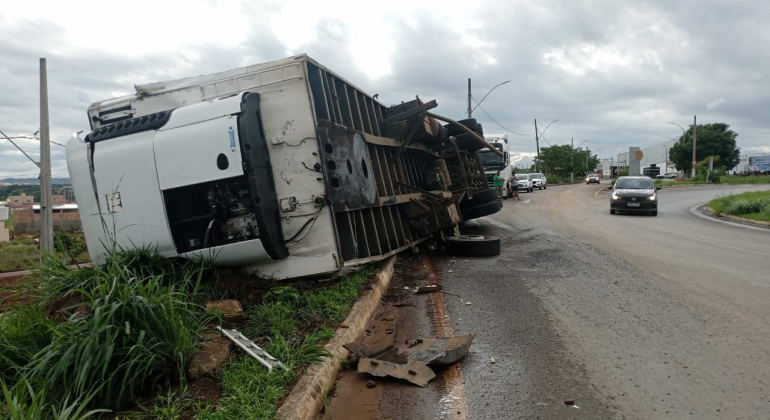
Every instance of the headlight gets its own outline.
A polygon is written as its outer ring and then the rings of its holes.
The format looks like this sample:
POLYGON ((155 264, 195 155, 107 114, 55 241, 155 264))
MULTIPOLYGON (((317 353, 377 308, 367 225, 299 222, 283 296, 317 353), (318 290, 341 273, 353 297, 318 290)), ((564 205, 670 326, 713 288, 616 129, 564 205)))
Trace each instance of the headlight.
POLYGON ((652 195, 646 198, 649 201, 654 201, 656 200, 656 196, 654 195, 652 195))
POLYGON ((620 198, 620 197, 617 193, 613 193, 612 195, 612 199, 615 200, 619 200, 620 198))

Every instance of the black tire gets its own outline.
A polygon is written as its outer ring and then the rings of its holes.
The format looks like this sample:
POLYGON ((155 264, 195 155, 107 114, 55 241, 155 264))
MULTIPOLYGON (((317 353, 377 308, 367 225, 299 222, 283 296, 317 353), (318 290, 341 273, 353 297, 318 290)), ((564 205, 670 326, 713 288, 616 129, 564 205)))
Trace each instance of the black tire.
POLYGON ((543 189, 542 185, 539 185, 538 189, 541 190, 543 189))
POLYGON ((544 188, 542 189, 547 189, 547 185, 542 187, 544 188))
POLYGON ((616 210, 614 209, 610 209, 610 214, 612 215, 616 214, 616 210))
POLYGON ((490 256, 495 256, 500 254, 500 239, 496 237, 477 235, 469 235, 467 236, 458 236, 446 238, 446 250, 449 254, 457 256, 477 257, 490 256))
POLYGON ((460 208, 468 208, 488 203, 495 200, 499 198, 499 194, 495 188, 491 188, 489 189, 482 190, 474 192, 472 200, 466 197, 460 204, 460 208))
POLYGON ((651 211, 650 214, 652 216, 657 216, 658 212, 657 210, 653 210, 655 211, 651 211))
MULTIPOLYGON (((444 126, 446 128, 448 136, 456 136, 460 134, 467 133, 463 129, 454 124, 448 124, 444 126)), ((475 118, 460 120, 458 122, 474 132, 478 130, 478 124, 475 118)))
POLYGON ((498 199, 487 203, 472 207, 467 208, 462 210, 463 220, 470 220, 482 217, 496 213, 501 210, 503 206, 502 201, 498 199))
MULTIPOLYGON (((485 146, 480 143, 474 138, 470 134, 465 133, 455 136, 457 141, 458 145, 461 149, 468 150, 477 151, 485 148, 485 146)), ((479 136, 483 138, 478 132, 476 132, 479 136)))
POLYGON ((534 189, 533 187, 530 187, 529 192, 532 193, 533 193, 534 189))

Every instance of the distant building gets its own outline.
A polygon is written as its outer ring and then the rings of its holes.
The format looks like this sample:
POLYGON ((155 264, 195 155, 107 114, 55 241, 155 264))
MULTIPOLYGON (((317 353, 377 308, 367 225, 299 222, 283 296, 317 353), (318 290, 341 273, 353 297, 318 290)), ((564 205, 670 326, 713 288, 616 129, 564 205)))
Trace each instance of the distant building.
POLYGON ((24 193, 20 195, 7 197, 7 203, 11 206, 32 206, 34 203, 34 196, 29 196, 24 193))
MULTIPOLYGON (((670 157, 670 150, 676 142, 676 140, 671 140, 660 144, 640 149, 642 151, 643 157, 640 163, 640 169, 643 170, 654 164, 659 168, 661 173, 670 172, 676 172, 675 166, 670 157)), ((628 152, 617 154, 615 166, 624 167, 629 165, 628 158, 628 152)))
POLYGON ((3 205, 0 205, 0 242, 8 242, 10 239, 10 234, 9 230, 5 225, 6 220, 8 220, 9 216, 9 209, 3 205))

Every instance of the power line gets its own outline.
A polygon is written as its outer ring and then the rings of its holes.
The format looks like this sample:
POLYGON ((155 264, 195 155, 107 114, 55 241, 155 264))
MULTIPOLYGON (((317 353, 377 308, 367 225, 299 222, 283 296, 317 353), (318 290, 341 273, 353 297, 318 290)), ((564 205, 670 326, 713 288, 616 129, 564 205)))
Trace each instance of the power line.
POLYGON ((472 97, 473 101, 477 103, 477 107, 481 109, 489 118, 499 126, 505 130, 513 134, 521 136, 529 136, 535 133, 524 134, 518 133, 503 126, 492 117, 484 108, 480 106, 479 102, 478 102, 472 97))

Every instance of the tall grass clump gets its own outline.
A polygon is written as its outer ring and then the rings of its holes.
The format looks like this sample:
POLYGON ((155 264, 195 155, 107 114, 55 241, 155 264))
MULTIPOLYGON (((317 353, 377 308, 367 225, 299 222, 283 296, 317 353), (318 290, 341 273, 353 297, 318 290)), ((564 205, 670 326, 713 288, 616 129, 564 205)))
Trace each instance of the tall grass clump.
MULTIPOLYGON (((207 261, 173 260, 161 256, 152 248, 113 252, 102 265, 73 271, 61 258, 52 255, 46 256, 37 272, 41 304, 15 307, 0 320, 0 330, 4 333, 0 341, 0 373, 10 389, 18 389, 21 381, 28 381, 31 392, 16 392, 11 396, 27 400, 14 404, 34 407, 37 399, 44 398, 48 408, 44 418, 49 418, 68 401, 104 409, 119 409, 158 386, 184 382, 185 373, 196 344, 197 337, 211 318, 198 303, 203 300, 202 282, 211 264, 207 261), (43 308, 56 301, 73 302, 69 305, 78 307, 77 311, 60 311, 69 317, 60 322, 49 321, 43 308), (20 337, 22 329, 30 331, 29 337, 20 337)), ((13 403, 6 394, 5 407, 13 403)))
POLYGON ((726 214, 746 218, 763 221, 770 221, 770 191, 757 191, 719 197, 709 202, 708 206, 718 215, 726 214))
POLYGON ((0 322, 0 380, 7 382, 16 382, 29 362, 36 354, 49 345, 53 340, 55 335, 65 332, 64 328, 57 330, 57 325, 46 316, 44 307, 36 303, 27 303, 17 305, 5 311, 0 322))
POLYGON ((733 215, 740 215, 756 213, 761 213, 769 209, 770 209, 770 198, 758 198, 754 199, 748 199, 734 200, 726 207, 725 213, 733 215))

